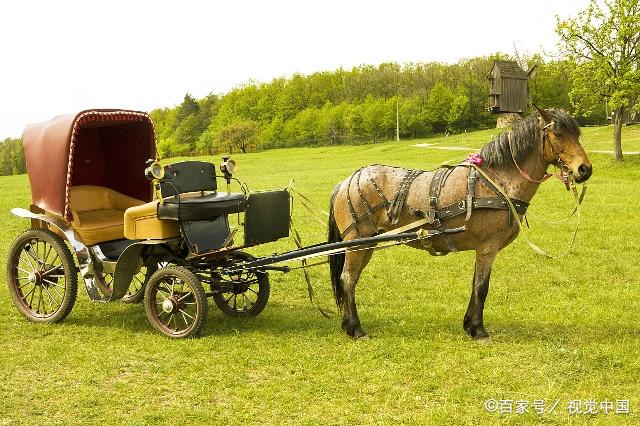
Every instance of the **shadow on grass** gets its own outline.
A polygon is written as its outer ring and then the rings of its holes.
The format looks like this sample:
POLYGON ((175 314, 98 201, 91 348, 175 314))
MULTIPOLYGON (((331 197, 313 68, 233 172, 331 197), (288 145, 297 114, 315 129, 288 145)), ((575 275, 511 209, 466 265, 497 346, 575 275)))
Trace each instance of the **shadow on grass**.
MULTIPOLYGON (((307 334, 315 329, 319 333, 329 334, 333 331, 339 330, 339 323, 338 316, 332 317, 330 321, 325 318, 312 306, 289 306, 275 302, 269 303, 263 312, 256 317, 242 318, 228 317, 221 313, 210 300, 208 307, 208 315, 207 322, 202 332, 203 337, 210 335, 236 335, 244 333, 267 332, 274 334, 307 334)), ((88 308, 74 310, 64 323, 84 328, 99 329, 128 330, 133 333, 154 331, 148 320, 142 304, 117 303, 102 305, 95 304, 88 308)))
MULTIPOLYGON (((582 324, 558 323, 543 321, 521 320, 509 322, 494 319, 489 322, 485 321, 485 326, 493 341, 497 342, 518 344, 531 342, 554 343, 570 340, 577 340, 604 343, 616 344, 624 339, 628 340, 630 336, 640 336, 640 327, 632 324, 603 326, 600 324, 591 326, 582 324)), ((364 328, 373 339, 379 334, 390 335, 421 340, 448 339, 470 338, 463 329, 462 322, 462 317, 456 318, 449 316, 439 318, 426 315, 408 315, 404 313, 371 320, 363 319, 362 323, 364 328)))
MULTIPOLYGON (((336 314, 327 319, 320 314, 315 307, 309 305, 293 306, 272 302, 258 317, 244 318, 234 318, 223 315, 213 303, 209 303, 209 313, 206 325, 202 333, 202 337, 215 336, 235 336, 255 333, 288 336, 334 336, 345 335, 340 327, 341 316, 336 314)), ((582 324, 560 324, 542 321, 521 320, 510 322, 495 319, 485 325, 494 342, 511 343, 517 344, 535 342, 555 343, 568 340, 580 340, 614 344, 630 335, 640 335, 640 327, 628 326, 623 327, 613 324, 609 327, 597 326, 586 326, 582 324)), ((436 316, 427 314, 413 315, 406 312, 400 312, 369 318, 365 315, 361 317, 363 326, 372 339, 392 337, 429 341, 471 341, 462 328, 462 318, 456 318, 452 315, 436 316)), ((133 334, 155 332, 146 316, 143 305, 113 304, 75 310, 64 323, 95 330, 123 330, 133 334)))

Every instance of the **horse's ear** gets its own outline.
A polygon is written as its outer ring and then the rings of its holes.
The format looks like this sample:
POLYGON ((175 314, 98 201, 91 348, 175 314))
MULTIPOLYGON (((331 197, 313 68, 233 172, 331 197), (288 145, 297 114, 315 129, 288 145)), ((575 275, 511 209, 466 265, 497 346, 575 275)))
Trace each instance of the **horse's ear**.
POLYGON ((550 123, 554 120, 553 119, 549 113, 543 109, 534 104, 533 106, 534 106, 539 113, 543 120, 545 125, 550 123))

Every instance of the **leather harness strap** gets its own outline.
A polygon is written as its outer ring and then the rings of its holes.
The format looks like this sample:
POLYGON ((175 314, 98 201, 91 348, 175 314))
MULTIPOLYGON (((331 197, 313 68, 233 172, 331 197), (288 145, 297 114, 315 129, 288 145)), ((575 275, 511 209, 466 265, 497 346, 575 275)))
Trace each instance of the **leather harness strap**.
MULTIPOLYGON (((475 198, 472 203, 472 208, 493 209, 508 210, 509 208, 507 201, 500 197, 489 197, 485 198, 475 198)), ((438 214, 441 220, 449 219, 449 218, 454 217, 469 211, 467 201, 460 201, 462 202, 452 204, 441 209, 439 209, 438 214)), ((519 215, 524 215, 528 207, 528 203, 512 198, 511 201, 519 215)))
MULTIPOLYGON (((456 166, 443 166, 435 170, 434 174, 429 186, 429 205, 426 212, 418 211, 416 213, 425 215, 425 218, 407 226, 414 228, 427 224, 431 225, 439 232, 446 244, 449 252, 457 251, 455 245, 443 226, 442 221, 466 213, 465 221, 469 220, 473 209, 497 209, 510 211, 510 203, 518 215, 524 215, 529 205, 525 202, 517 199, 506 199, 501 191, 482 173, 467 163, 463 163, 456 166), (438 208, 439 195, 447 179, 456 167, 468 167, 470 171, 467 181, 467 194, 465 199, 447 206, 438 208), (475 197, 475 191, 478 179, 498 197, 475 197)), ((358 227, 364 220, 370 220, 374 226, 373 214, 382 208, 386 208, 389 221, 392 225, 397 223, 404 208, 410 187, 414 180, 425 171, 408 169, 401 181, 393 201, 389 202, 368 168, 368 181, 373 185, 381 200, 377 205, 373 206, 364 198, 360 185, 360 179, 363 169, 359 169, 347 182, 348 192, 354 179, 358 195, 365 209, 363 214, 357 215, 352 199, 348 194, 348 207, 353 221, 341 234, 341 239, 355 229, 359 238, 360 234, 358 227)), ((445 253, 436 253, 432 247, 427 247, 430 253, 440 255, 445 253)), ((511 226, 513 218, 510 213, 509 220, 511 226)))
POLYGON ((475 194, 475 188, 477 176, 477 173, 475 169, 470 169, 470 173, 468 179, 468 183, 466 205, 467 213, 465 218, 465 222, 469 220, 473 209, 475 206, 473 202, 475 194))
POLYGON ((450 173, 450 167, 441 167, 435 171, 434 175, 431 182, 429 192, 429 208, 427 215, 430 223, 442 236, 450 252, 456 252, 457 250, 451 238, 446 234, 445 229, 441 221, 440 212, 437 208, 439 194, 441 189, 450 173))
POLYGON ((341 234, 341 238, 343 238, 355 229, 359 238, 360 234, 358 227, 363 220, 368 218, 375 225, 373 218, 373 214, 382 208, 387 208, 390 204, 383 192, 376 182, 368 167, 367 169, 369 182, 371 183, 381 199, 380 203, 372 207, 370 205, 366 200, 362 193, 360 185, 360 178, 363 168, 360 168, 349 180, 347 186, 347 196, 350 213, 353 221, 341 234), (351 183, 357 173, 356 186, 358 194, 365 207, 365 212, 363 215, 357 216, 355 212, 349 191, 350 191, 351 183))
POLYGON ((407 198, 409 189, 414 180, 421 174, 425 172, 422 170, 409 169, 405 174, 396 193, 394 200, 391 203, 388 208, 388 216, 392 225, 396 225, 400 218, 401 213, 407 198))

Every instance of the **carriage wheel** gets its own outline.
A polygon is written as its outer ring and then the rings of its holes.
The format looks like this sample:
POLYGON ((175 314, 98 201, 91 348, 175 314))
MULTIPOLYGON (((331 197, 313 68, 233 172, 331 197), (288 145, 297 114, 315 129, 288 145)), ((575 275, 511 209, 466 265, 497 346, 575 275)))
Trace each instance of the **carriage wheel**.
POLYGON ((70 312, 75 302, 77 294, 77 272, 72 255, 65 243, 59 236, 47 229, 38 228, 28 230, 19 235, 9 250, 8 265, 8 288, 14 303, 22 314, 28 319, 35 322, 53 323, 62 321, 70 312))
POLYGON ((206 322, 207 314, 207 304, 205 292, 197 277, 188 269, 178 266, 170 266, 159 269, 149 278, 144 295, 144 304, 148 318, 153 326, 164 335, 173 338, 184 338, 198 334, 206 322))
MULTIPOLYGON (((238 317, 252 316, 256 316, 265 308, 269 298, 270 292, 270 286, 268 274, 264 272, 254 271, 242 271, 239 273, 231 275, 219 273, 213 275, 216 284, 212 285, 213 299, 218 308, 226 315, 238 317)), ((234 260, 241 261, 250 260, 254 257, 244 252, 236 252, 234 260)))
MULTIPOLYGON (((128 289, 127 293, 120 300, 125 303, 139 303, 143 300, 146 286, 147 283, 152 274, 156 272, 159 268, 155 265, 149 266, 142 266, 138 273, 134 275, 128 289)), ((113 284, 114 275, 110 273, 103 273, 107 287, 111 288, 113 284)))

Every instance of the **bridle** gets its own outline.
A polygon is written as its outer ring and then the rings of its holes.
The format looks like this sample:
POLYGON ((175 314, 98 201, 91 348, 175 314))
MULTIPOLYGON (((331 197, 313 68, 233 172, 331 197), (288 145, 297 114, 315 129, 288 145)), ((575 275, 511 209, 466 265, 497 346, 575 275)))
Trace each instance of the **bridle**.
MULTIPOLYGON (((545 153, 547 140, 555 157, 555 162, 551 163, 560 167, 560 173, 545 173, 541 180, 537 180, 532 178, 525 172, 520 167, 515 159, 511 143, 511 132, 507 133, 509 146, 513 162, 523 178, 528 181, 535 183, 542 183, 552 176, 556 177, 564 183, 567 189, 572 191, 575 199, 575 207, 572 212, 567 218, 557 222, 546 222, 549 223, 561 223, 566 221, 577 212, 577 220, 575 229, 568 249, 560 255, 556 256, 550 255, 532 242, 528 237, 516 210, 512 203, 508 202, 512 215, 517 219, 517 223, 527 244, 537 253, 550 258, 559 258, 569 253, 575 243, 580 221, 580 208, 586 192, 586 185, 582 184, 582 192, 578 194, 575 181, 567 164, 561 158, 559 152, 547 132, 549 128, 554 125, 553 121, 542 127, 542 151, 543 161, 546 163, 545 153)), ((508 200, 507 194, 501 188, 496 186, 500 191, 501 195, 508 200)), ((482 170, 478 168, 479 173, 484 174, 482 170)), ((485 175, 488 180, 489 177, 485 175)))
POLYGON ((511 131, 507 134, 510 152, 514 163, 521 176, 526 180, 533 183, 540 183, 544 182, 552 176, 557 178, 564 183, 568 191, 570 189, 571 181, 571 173, 567 164, 563 162, 557 149, 550 137, 548 135, 548 129, 554 125, 553 121, 542 127, 542 152, 543 160, 546 164, 545 154, 546 148, 546 144, 548 141, 556 161, 552 164, 559 166, 561 172, 555 173, 551 173, 545 172, 544 176, 539 180, 533 178, 523 170, 517 163, 512 147, 511 131))

